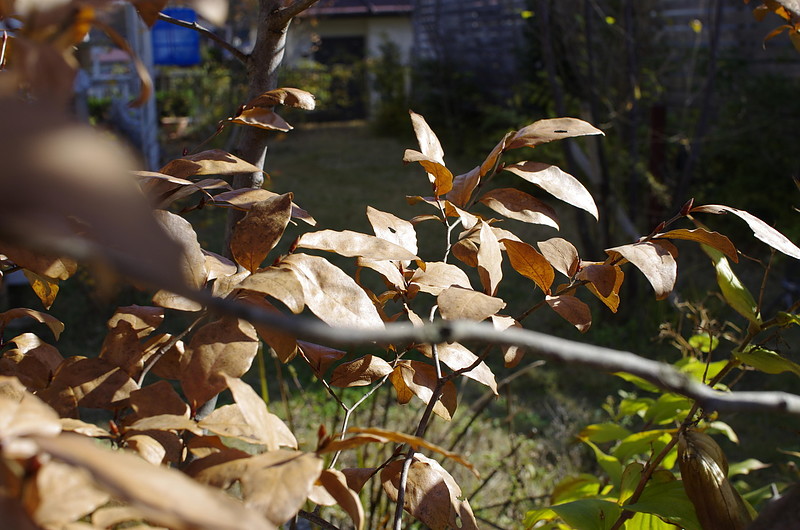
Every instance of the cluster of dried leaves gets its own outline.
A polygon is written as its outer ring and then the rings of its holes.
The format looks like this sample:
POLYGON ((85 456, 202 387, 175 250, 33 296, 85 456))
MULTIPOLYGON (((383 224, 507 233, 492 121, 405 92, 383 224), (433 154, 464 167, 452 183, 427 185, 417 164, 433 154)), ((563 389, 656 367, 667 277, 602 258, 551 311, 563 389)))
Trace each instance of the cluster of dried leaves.
MULTIPOLYGON (((22 269, 46 309, 55 302, 60 282, 69 278, 82 260, 102 279, 114 270, 129 276, 142 288, 156 288, 150 306, 121 306, 109 320, 101 351, 65 359, 55 346, 30 333, 4 338, 0 382, 0 499, 6 524, 16 528, 110 528, 120 524, 177 528, 271 528, 295 517, 308 501, 321 506, 339 505, 361 529, 365 520, 359 493, 369 479, 379 480, 389 498, 430 528, 477 528, 476 519, 453 476, 422 450, 471 466, 463 459, 423 440, 432 413, 450 421, 458 408, 455 378, 468 377, 497 393, 496 376, 485 362, 490 348, 477 353, 461 343, 398 344, 346 361, 347 352, 299 340, 285 331, 208 311, 199 292, 272 314, 309 312, 331 326, 373 330, 401 320, 418 326, 433 319, 487 321, 500 330, 521 326, 522 318, 545 305, 583 332, 592 324, 589 306, 577 295, 586 292, 616 312, 626 262, 644 273, 660 300, 675 286, 677 249, 671 240, 693 240, 717 251, 716 262, 737 261, 737 250, 726 237, 703 227, 667 229, 670 224, 698 213, 733 213, 749 224, 758 239, 798 259, 800 250, 778 232, 746 212, 724 206, 686 207, 637 242, 608 249, 602 261, 586 261, 565 238, 528 243, 500 224, 503 218, 559 228, 557 212, 542 200, 518 189, 485 187, 499 171, 506 171, 597 218, 598 212, 590 193, 578 180, 554 166, 530 161, 505 166, 501 158, 508 151, 601 131, 576 118, 541 120, 505 136, 478 167, 455 177, 445 165, 442 145, 420 115, 410 114, 421 150, 407 150, 403 161, 420 163, 428 177, 433 194, 408 198, 433 210, 408 221, 370 207, 366 212, 374 234, 326 230, 304 232, 285 255, 270 255, 295 219, 314 227, 314 218, 294 203, 292 194, 279 195, 263 189, 230 189, 230 176, 261 169, 230 154, 215 149, 173 160, 156 172, 134 171, 128 156, 106 137, 68 120, 58 107, 67 92, 69 51, 107 1, 83 3, 64 2, 47 9, 0 4, 0 17, 19 16, 25 28, 13 36, 7 77, 0 84, 0 158, 5 162, 0 185, 0 249, 4 271, 22 269), (372 426, 329 435, 321 428, 316 448, 300 450, 293 434, 242 379, 264 342, 284 361, 305 362, 346 411, 334 388, 392 385, 399 405, 419 398, 428 408, 413 434, 384 431, 372 426), (199 195, 198 206, 232 208, 246 212, 230 236, 230 259, 202 248, 192 224, 169 209, 199 195), (543 292, 543 302, 515 319, 497 293, 504 274, 504 262, 543 292), (360 468, 336 469, 323 456, 372 443, 397 446, 391 459, 360 468), (442 258, 420 258, 416 234, 421 223, 445 226, 446 244, 442 258), (194 315, 194 321, 178 335, 162 331, 170 310, 194 315), (115 421, 104 427, 80 421, 84 409, 111 410, 115 421), (201 418, 196 415, 203 403, 228 390, 234 401, 201 418), (321 255, 302 251, 328 252, 355 259, 356 274, 352 276, 321 255), (368 270, 385 286, 381 292, 368 288, 368 270), (251 453, 233 446, 231 440, 252 446, 251 453), (478 203, 500 217, 475 212, 478 203), (37 103, 21 104, 19 90, 37 103), (481 286, 474 287, 468 271, 473 270, 481 286), (63 85, 51 84, 44 76, 49 73, 63 85)), ((266 92, 243 106, 227 123, 288 131, 289 126, 273 110, 277 104, 314 108, 311 94, 289 88, 266 92)), ((64 326, 46 312, 18 307, 0 314, 0 329, 14 319, 32 318, 47 325, 57 340, 64 326)), ((524 352, 510 345, 501 351, 506 368, 518 365, 524 352)), ((150 23, 163 2, 134 2, 150 23)))

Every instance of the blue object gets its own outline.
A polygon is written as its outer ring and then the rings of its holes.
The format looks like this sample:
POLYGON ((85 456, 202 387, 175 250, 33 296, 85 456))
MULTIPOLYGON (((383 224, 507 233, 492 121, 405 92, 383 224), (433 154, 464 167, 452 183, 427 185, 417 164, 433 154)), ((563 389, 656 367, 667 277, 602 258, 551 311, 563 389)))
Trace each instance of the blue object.
MULTIPOLYGON (((200 64, 200 43, 199 34, 192 29, 178 26, 159 19, 152 28, 151 34, 152 38, 154 64, 159 65, 189 66, 200 64)), ((188 22, 197 22, 197 16, 193 9, 185 8, 168 8, 161 12, 173 18, 188 22)))

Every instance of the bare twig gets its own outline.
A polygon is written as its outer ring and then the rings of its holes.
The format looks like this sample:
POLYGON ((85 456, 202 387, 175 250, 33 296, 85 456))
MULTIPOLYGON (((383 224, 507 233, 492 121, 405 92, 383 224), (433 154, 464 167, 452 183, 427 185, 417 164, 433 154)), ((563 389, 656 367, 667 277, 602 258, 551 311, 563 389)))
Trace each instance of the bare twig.
POLYGON ((200 25, 196 22, 189 22, 171 17, 163 13, 159 13, 158 18, 163 21, 175 25, 191 29, 197 32, 201 35, 215 42, 236 57, 241 63, 246 64, 249 56, 210 30, 200 25))
POLYGON ((313 513, 303 510, 298 511, 298 517, 305 519, 322 528, 326 530, 339 530, 339 528, 321 517, 313 513))
POLYGON ((291 19, 315 4, 319 0, 296 0, 289 5, 278 9, 276 14, 277 14, 276 20, 279 20, 285 27, 291 20, 291 19))
POLYGON ((172 348, 198 325, 207 315, 204 313, 190 324, 188 327, 179 334, 173 336, 157 350, 155 354, 152 355, 144 366, 137 382, 138 386, 142 388, 145 377, 157 362, 172 348))

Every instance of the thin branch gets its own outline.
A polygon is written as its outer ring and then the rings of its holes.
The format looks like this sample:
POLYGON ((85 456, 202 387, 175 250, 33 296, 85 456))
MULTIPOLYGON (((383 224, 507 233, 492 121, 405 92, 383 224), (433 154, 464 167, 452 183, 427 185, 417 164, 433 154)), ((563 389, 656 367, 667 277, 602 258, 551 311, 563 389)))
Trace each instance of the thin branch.
MULTIPOLYGON (((393 524, 393 530, 402 530, 402 519, 406 486, 408 475, 413 459, 415 452, 413 448, 410 448, 406 456, 399 480, 397 503, 393 524)), ((431 399, 430 403, 434 403, 434 399, 431 399)))
POLYGON ((249 56, 210 30, 200 25, 196 22, 190 22, 174 18, 163 13, 159 13, 158 18, 163 21, 175 25, 191 29, 197 32, 203 36, 215 42, 236 57, 241 63, 246 64, 249 58, 249 56))
POLYGON ((278 10, 279 18, 283 23, 284 26, 289 23, 291 19, 298 15, 315 4, 319 0, 296 0, 289 5, 278 10))
POLYGON ((298 511, 298 517, 305 519, 318 526, 326 530, 339 530, 339 528, 321 517, 313 513, 303 510, 298 511))
POLYGON ((142 387, 146 376, 156 363, 172 348, 198 325, 207 315, 204 313, 190 324, 188 327, 179 334, 173 336, 156 351, 148 360, 143 368, 137 383, 139 387, 142 387))

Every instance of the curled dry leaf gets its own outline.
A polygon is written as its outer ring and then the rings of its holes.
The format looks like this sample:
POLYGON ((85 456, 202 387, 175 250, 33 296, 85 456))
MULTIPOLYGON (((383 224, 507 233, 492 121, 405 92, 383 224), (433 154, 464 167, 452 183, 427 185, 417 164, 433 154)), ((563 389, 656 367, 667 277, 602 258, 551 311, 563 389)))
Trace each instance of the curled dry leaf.
POLYGON ((316 374, 323 376, 331 364, 341 359, 346 355, 345 351, 303 341, 297 341, 297 346, 302 352, 304 357, 316 374))
POLYGON ((152 465, 138 457, 119 451, 110 451, 81 436, 63 434, 56 437, 38 437, 34 440, 40 448, 58 460, 87 471, 96 483, 118 499, 128 503, 139 510, 148 521, 177 530, 237 530, 241 528, 265 530, 276 528, 256 513, 222 492, 200 484, 176 470, 152 465))
POLYGON ((244 106, 245 108, 258 107, 272 107, 280 104, 291 107, 300 108, 306 110, 314 110, 316 102, 314 96, 309 92, 300 89, 287 87, 282 87, 265 92, 248 101, 244 106))
POLYGON ((678 239, 698 242, 709 246, 718 250, 726 255, 734 262, 738 262, 738 256, 736 248, 727 237, 719 233, 706 230, 702 228, 692 229, 693 230, 683 229, 678 229, 654 235, 654 239, 678 239))
POLYGON ((268 450, 275 450, 282 446, 293 448, 297 448, 297 440, 285 424, 276 416, 268 411, 266 404, 253 388, 238 378, 222 374, 247 424, 252 427, 254 434, 262 443, 266 445, 268 450))
POLYGON ((246 278, 239 284, 238 288, 263 294, 268 295, 284 303, 289 310, 296 314, 301 313, 305 305, 304 301, 303 288, 297 276, 290 268, 268 267, 257 272, 246 278))
POLYGON ((233 155, 222 150, 214 149, 172 160, 162 167, 158 172, 184 179, 195 176, 204 175, 231 175, 243 173, 263 172, 260 168, 233 155))
POLYGON ((557 118, 540 120, 519 130, 507 141, 506 150, 524 147, 534 147, 549 142, 579 136, 605 134, 601 131, 583 120, 572 118, 557 118))
POLYGON ((546 294, 550 294, 550 288, 555 277, 554 269, 548 260, 532 246, 523 242, 505 239, 501 241, 504 246, 511 265, 518 273, 530 279, 546 294))
POLYGON ((13 308, 0 314, 0 329, 5 329, 9 322, 16 319, 25 318, 31 318, 47 326, 58 341, 61 333, 64 329, 64 325, 62 322, 48 314, 36 310, 25 308, 13 308))
POLYGON ((466 173, 455 176, 452 181, 452 189, 446 195, 447 200, 458 206, 463 207, 467 205, 470 200, 472 193, 480 181, 482 174, 482 166, 477 166, 466 173))
POLYGON ((62 431, 68 431, 94 438, 111 438, 112 436, 109 431, 105 430, 94 424, 85 422, 84 421, 72 418, 61 418, 60 420, 62 431))
MULTIPOLYGON (((521 361, 524 355, 524 351, 521 347, 515 346, 503 346, 502 348, 504 360, 504 366, 507 368, 512 368, 518 365, 521 361)), ((508 316, 494 315, 491 318, 493 326, 500 331, 513 327, 522 328, 521 324, 514 319, 508 316)))
MULTIPOLYGON (((278 195, 276 193, 263 189, 244 188, 218 194, 214 198, 214 205, 229 207, 245 211, 250 209, 254 204, 278 195)), ((316 225, 316 220, 304 210, 292 202, 291 217, 299 219, 312 226, 316 225)))
POLYGON ((480 243, 477 255, 477 267, 480 279, 486 293, 491 295, 495 295, 503 276, 502 267, 502 255, 499 242, 493 231, 488 223, 481 221, 480 226, 479 239, 480 243))
MULTIPOLYGON (((403 508, 414 517, 433 530, 445 530, 449 528, 459 528, 463 530, 477 530, 478 526, 470 505, 464 498, 460 488, 453 477, 437 462, 420 454, 414 455, 408 474, 403 508)), ((403 460, 397 460, 384 468, 381 473, 381 479, 384 490, 393 502, 397 501, 401 473, 404 464, 403 460)))
POLYGON ((231 123, 251 126, 267 130, 275 130, 283 132, 288 132, 294 128, 270 108, 256 107, 243 109, 236 117, 230 119, 231 123))
POLYGON ((595 219, 599 218, 598 210, 593 198, 587 189, 574 177, 555 166, 536 162, 529 161, 507 166, 503 169, 511 172, 543 189, 555 197, 567 203, 590 213, 595 219))
POLYGON ((358 267, 367 268, 375 271, 383 277, 387 286, 388 287, 398 292, 402 292, 406 290, 405 279, 399 268, 397 263, 389 261, 379 261, 363 258, 358 258, 356 263, 358 267))
POLYGON ((45 463, 36 473, 34 480, 27 481, 23 490, 21 502, 25 505, 35 522, 44 527, 60 527, 78 520, 109 501, 109 494, 97 488, 84 470, 54 461, 45 463))
POLYGON ((692 208, 690 213, 711 213, 716 214, 731 213, 737 216, 746 222, 753 232, 755 237, 775 249, 783 253, 796 259, 800 259, 800 249, 780 232, 770 226, 760 219, 746 211, 722 205, 704 205, 692 208))
POLYGON ((575 326, 580 332, 585 333, 591 326, 591 312, 588 306, 578 298, 570 295, 551 296, 547 295, 546 300, 547 304, 558 314, 563 318, 575 326))
POLYGON ((363 530, 365 514, 358 493, 349 487, 347 479, 342 472, 334 469, 328 469, 322 471, 319 477, 318 481, 333 498, 338 505, 350 516, 356 529, 363 530))
POLYGON ((613 285, 607 295, 602 294, 594 282, 597 281, 603 285, 603 289, 607 289, 608 281, 606 277, 609 274, 605 268, 610 266, 603 265, 604 269, 596 269, 594 265, 586 267, 587 273, 583 270, 579 271, 577 278, 590 281, 586 286, 588 290, 609 308, 612 312, 616 313, 619 306, 620 300, 619 292, 624 279, 624 271, 617 265, 611 266, 613 273, 613 285))
POLYGON ((207 281, 212 281, 216 279, 231 276, 237 272, 237 268, 233 261, 216 253, 202 249, 202 251, 205 257, 205 264, 207 272, 207 281))
POLYGON ((11 458, 28 458, 36 452, 36 448, 27 438, 33 436, 55 436, 62 430, 58 415, 40 399, 26 391, 20 382, 15 377, 0 376, 0 443, 3 449, 4 456, 11 458))
POLYGON ((355 282, 352 278, 323 258, 304 254, 291 254, 280 263, 294 271, 302 285, 306 306, 323 321, 332 326, 349 326, 361 328, 383 328, 384 324, 377 310, 368 296, 355 282))
POLYGON ((435 134, 427 123, 422 115, 409 111, 410 116, 414 132, 422 153, 426 156, 444 165, 444 152, 440 142, 435 134))
POLYGON ((453 175, 442 163, 417 151, 411 149, 407 149, 404 154, 403 161, 405 163, 418 162, 426 171, 433 188, 434 195, 438 197, 446 194, 453 188, 453 175))
POLYGON ((576 273, 579 266, 580 261, 577 249, 567 240, 560 238, 554 238, 537 243, 542 254, 555 269, 570 278, 576 273))
POLYGON ((595 288, 600 297, 608 297, 614 292, 617 281, 617 266, 591 262, 589 263, 582 263, 579 271, 576 277, 579 280, 590 282, 595 288))
POLYGON ((23 273, 27 279, 33 291, 40 300, 45 308, 49 310, 54 302, 59 291, 58 281, 50 279, 44 276, 39 275, 29 270, 23 270, 23 273))
POLYGON ((479 201, 503 216, 523 222, 548 226, 559 229, 558 218, 556 212, 550 206, 530 195, 517 189, 509 188, 499 188, 490 191, 483 195, 479 201))
POLYGON ((256 271, 268 254, 279 242, 289 222, 292 200, 292 193, 287 193, 255 203, 233 229, 230 242, 230 249, 234 260, 252 273, 256 271))
POLYGON ((673 290, 677 275, 677 264, 670 249, 652 242, 641 242, 608 249, 605 251, 613 261, 622 257, 629 261, 641 271, 651 284, 659 300, 664 299, 673 290))
MULTIPOLYGON (((478 360, 478 356, 459 343, 444 343, 437 346, 437 352, 439 360, 453 370, 461 370, 471 366, 478 360)), ((474 368, 464 373, 463 375, 489 387, 497 396, 497 385, 494 374, 488 366, 482 361, 474 368)), ((433 351, 431 345, 420 345, 415 347, 428 357, 433 359, 433 351)))
MULTIPOLYGON (((433 397, 433 392, 437 385, 438 378, 434 366, 422 361, 408 361, 404 360, 397 363, 390 377, 391 381, 397 392, 399 403, 407 403, 413 393, 427 405, 433 397)), ((434 405, 433 412, 447 421, 451 420, 457 407, 457 391, 451 380, 444 385, 441 395, 434 405)))
POLYGON ((196 193, 202 193, 204 201, 214 199, 208 190, 231 189, 230 185, 222 179, 204 179, 197 182, 156 172, 142 171, 136 171, 132 173, 139 179, 142 190, 157 209, 165 209, 178 200, 184 199, 196 193))
POLYGON ((366 386, 392 373, 393 369, 389 363, 378 357, 371 355, 370 354, 350 362, 344 363, 336 367, 332 374, 329 382, 331 386, 344 388, 347 387, 366 386))
POLYGON ((322 230, 322 231, 306 233, 301 236, 297 242, 297 247, 333 252, 346 257, 363 257, 376 260, 411 260, 420 259, 413 253, 399 245, 377 237, 347 230, 342 231, 322 230))
MULTIPOLYGON (((164 230, 183 250, 180 263, 180 271, 186 284, 195 289, 199 289, 204 285, 207 275, 205 264, 205 258, 192 225, 185 218, 164 210, 158 210, 153 214, 164 230)), ((195 302, 162 290, 154 295, 154 303, 166 307, 179 310, 198 311, 202 309, 201 305, 195 302)))
POLYGON ((392 214, 378 210, 367 205, 366 214, 376 236, 381 239, 395 244, 404 248, 412 254, 416 255, 418 251, 416 231, 413 224, 392 214))
POLYGON ((63 257, 57 257, 42 255, 25 248, 10 244, 6 242, 0 242, 0 252, 6 256, 17 265, 32 272, 50 279, 66 280, 77 271, 77 264, 74 260, 63 257))
POLYGON ((495 314, 506 306, 505 302, 500 298, 492 297, 482 293, 456 286, 451 286, 442 291, 437 298, 437 303, 442 317, 447 320, 465 319, 477 321, 481 321, 495 314))
POLYGON ((207 401, 227 386, 222 374, 238 378, 247 372, 258 350, 259 343, 255 328, 246 321, 230 318, 226 318, 207 324, 196 331, 191 340, 187 351, 182 360, 181 386, 193 410, 207 401))
POLYGON ((685 491, 695 508, 698 520, 703 528, 724 528, 734 530, 744 530, 748 527, 752 519, 742 498, 728 480, 728 465, 724 454, 719 446, 711 437, 698 431, 689 430, 679 433, 678 446, 678 462, 685 491))

